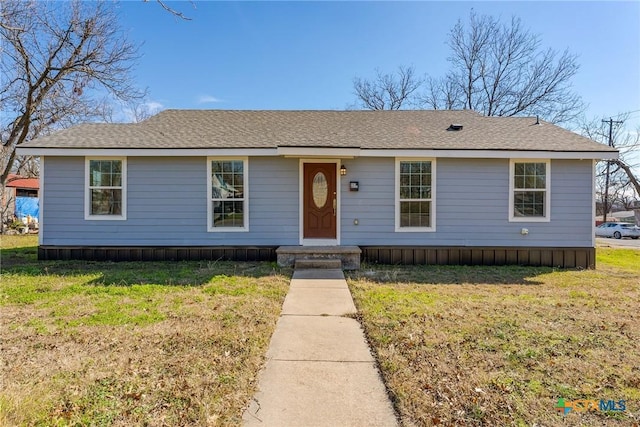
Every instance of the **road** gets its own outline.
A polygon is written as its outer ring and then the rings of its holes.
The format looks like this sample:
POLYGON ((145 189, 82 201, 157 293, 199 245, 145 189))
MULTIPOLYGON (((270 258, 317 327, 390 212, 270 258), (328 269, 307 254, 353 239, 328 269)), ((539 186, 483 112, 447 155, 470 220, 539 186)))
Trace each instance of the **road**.
POLYGON ((596 246, 599 247, 625 248, 640 249, 640 239, 635 239, 624 238, 620 239, 608 238, 601 238, 597 237, 596 240, 596 246))

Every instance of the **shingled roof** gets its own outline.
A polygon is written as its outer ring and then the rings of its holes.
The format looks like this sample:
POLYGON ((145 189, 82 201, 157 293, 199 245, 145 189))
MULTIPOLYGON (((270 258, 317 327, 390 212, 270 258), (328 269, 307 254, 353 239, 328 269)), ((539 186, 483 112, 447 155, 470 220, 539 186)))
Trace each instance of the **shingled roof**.
POLYGON ((569 131, 541 120, 536 124, 536 117, 485 117, 471 111, 430 110, 402 111, 260 111, 238 110, 166 110, 140 123, 134 124, 83 124, 22 144, 23 148, 156 149, 225 149, 236 148, 241 149, 289 147, 356 148, 363 150, 371 149, 480 150, 542 151, 561 152, 610 152, 614 150, 569 131), (449 130, 452 124, 463 125, 461 130, 449 130))

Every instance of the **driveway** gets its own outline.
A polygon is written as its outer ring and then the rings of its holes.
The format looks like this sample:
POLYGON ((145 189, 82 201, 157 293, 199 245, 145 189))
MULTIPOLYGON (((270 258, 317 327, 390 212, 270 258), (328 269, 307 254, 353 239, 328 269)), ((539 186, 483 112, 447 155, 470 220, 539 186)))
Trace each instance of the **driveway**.
POLYGON ((625 248, 640 249, 640 239, 636 239, 624 238, 620 239, 608 238, 604 238, 596 237, 596 246, 599 247, 625 248))

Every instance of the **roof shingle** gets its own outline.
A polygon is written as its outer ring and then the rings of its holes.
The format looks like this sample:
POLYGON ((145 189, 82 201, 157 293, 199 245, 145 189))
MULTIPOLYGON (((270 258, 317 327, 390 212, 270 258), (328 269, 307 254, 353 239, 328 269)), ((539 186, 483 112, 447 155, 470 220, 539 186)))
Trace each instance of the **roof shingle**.
POLYGON ((387 111, 272 111, 228 110, 166 110, 140 123, 134 124, 83 124, 22 144, 26 148, 130 148, 153 149, 230 148, 248 149, 253 148, 306 147, 380 149, 481 150, 548 151, 569 152, 576 151, 601 152, 616 151, 552 124, 529 117, 485 117, 471 111, 431 110, 387 111), (453 123, 463 125, 463 129, 458 131, 447 130, 453 123))

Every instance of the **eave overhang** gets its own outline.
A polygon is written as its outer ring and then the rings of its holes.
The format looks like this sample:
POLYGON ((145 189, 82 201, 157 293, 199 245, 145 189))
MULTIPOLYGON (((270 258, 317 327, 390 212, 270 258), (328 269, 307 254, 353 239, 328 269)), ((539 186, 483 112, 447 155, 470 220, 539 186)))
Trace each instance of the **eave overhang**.
POLYGON ((208 157, 212 156, 229 157, 243 156, 256 157, 353 158, 359 157, 452 158, 494 158, 507 159, 511 158, 595 160, 618 160, 618 151, 560 151, 528 150, 489 150, 451 149, 365 149, 354 147, 312 147, 280 146, 275 148, 113 148, 85 148, 17 147, 17 155, 44 156, 83 156, 107 157, 112 156, 143 157, 208 157))

